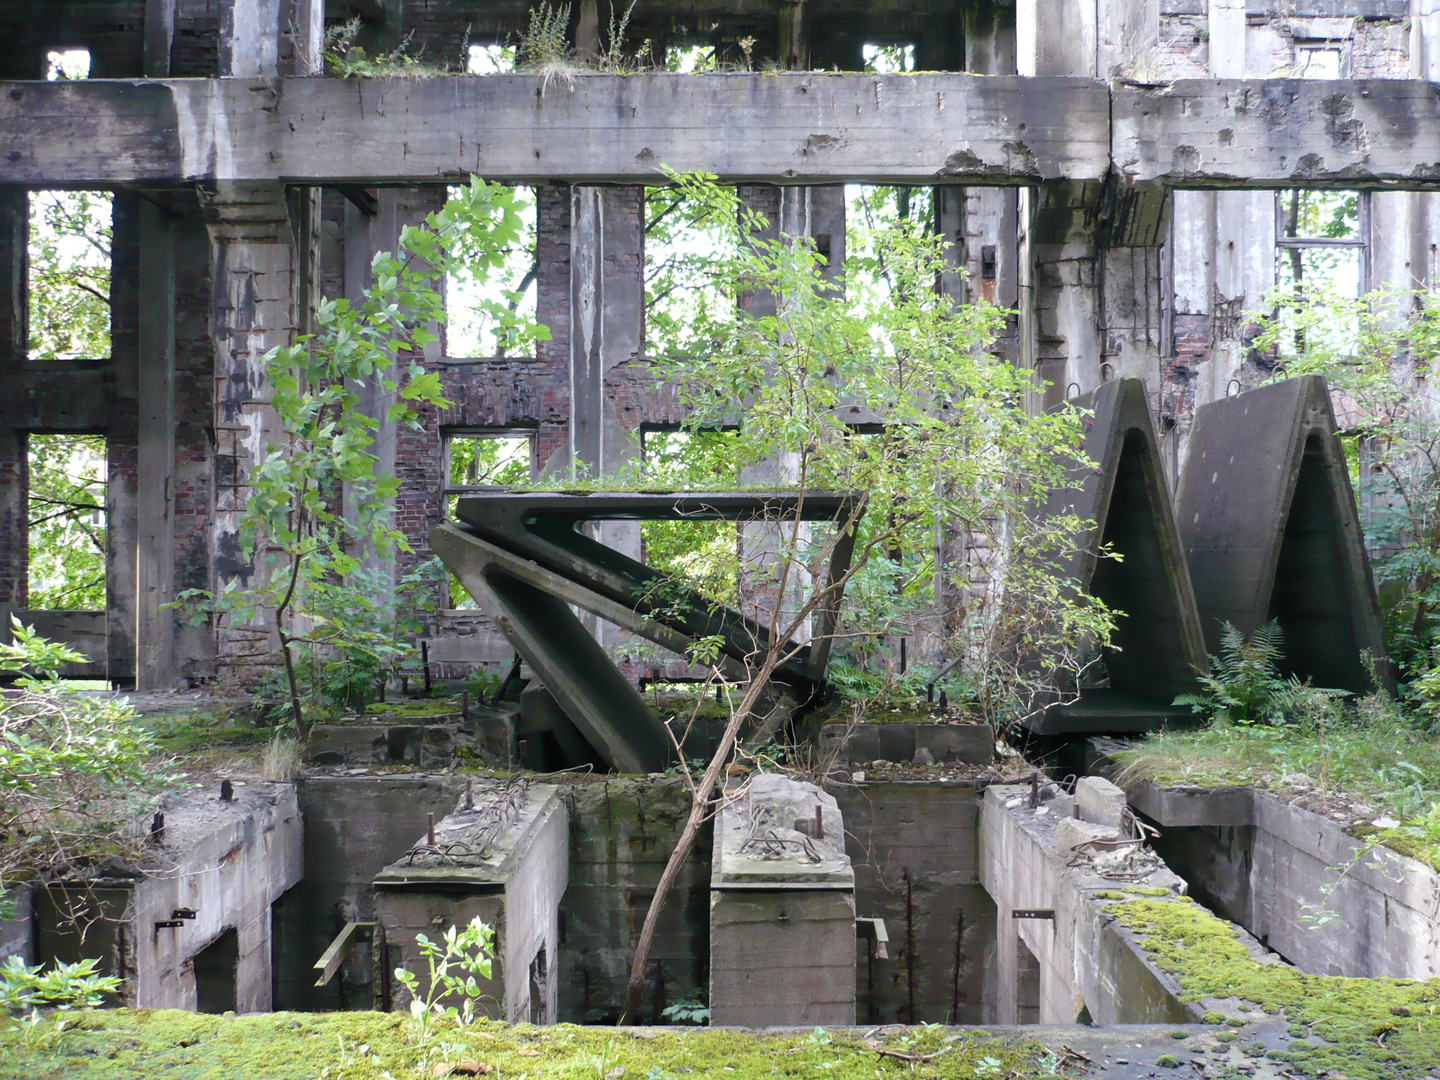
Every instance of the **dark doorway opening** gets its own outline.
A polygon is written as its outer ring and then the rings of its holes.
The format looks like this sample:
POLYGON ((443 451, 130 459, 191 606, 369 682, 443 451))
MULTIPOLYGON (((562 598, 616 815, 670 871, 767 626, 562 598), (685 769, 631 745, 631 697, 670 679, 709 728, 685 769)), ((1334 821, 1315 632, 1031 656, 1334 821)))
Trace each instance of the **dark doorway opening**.
POLYGON ((195 955, 192 962, 197 991, 197 1012, 217 1014, 237 1010, 238 933, 233 927, 223 932, 220 936, 195 955))

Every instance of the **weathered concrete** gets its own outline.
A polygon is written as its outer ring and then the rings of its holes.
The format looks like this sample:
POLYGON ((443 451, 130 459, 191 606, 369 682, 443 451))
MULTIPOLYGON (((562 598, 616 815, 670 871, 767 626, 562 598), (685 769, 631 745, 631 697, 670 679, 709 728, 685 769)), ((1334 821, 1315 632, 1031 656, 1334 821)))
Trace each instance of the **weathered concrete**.
POLYGON ((995 906, 979 881, 979 802, 983 792, 970 782, 880 782, 832 787, 846 826, 846 847, 855 875, 856 914, 863 918, 884 918, 889 938, 888 957, 881 958, 863 941, 856 968, 857 1021, 869 1023, 992 1023, 996 1015, 995 906))
MULTIPOLYGON (((1039 965, 1038 1010, 1035 1018, 1038 1023, 1073 1023, 1083 1015, 1096 1024, 1181 1022, 1199 1020, 1204 1008, 1185 1003, 1173 979, 1153 966, 1132 935, 1104 915, 1103 905, 1093 894, 1115 888, 1114 883, 1088 867, 1069 868, 1070 854, 1056 851, 1056 826, 1057 814, 1029 809, 1029 786, 992 785, 986 790, 981 815, 982 843, 981 877, 997 906, 998 984, 997 1021, 1015 1024, 1021 1015, 1020 983, 1022 944, 1039 965), (1048 917, 1015 917, 1017 912, 1050 912, 1048 917)), ((1144 879, 1144 885, 1183 892, 1185 883, 1162 866, 1144 879)))
POLYGON ((1194 886, 1195 893, 1304 971, 1320 974, 1427 979, 1440 975, 1440 918, 1435 901, 1440 895, 1440 871, 1349 834, 1339 823, 1256 788, 1168 789, 1143 781, 1128 786, 1134 806, 1163 829, 1157 848, 1194 886))
POLYGON ((922 749, 937 763, 955 762, 986 766, 994 760, 994 729, 989 724, 927 723, 909 721, 844 723, 838 721, 824 725, 820 732, 821 761, 832 759, 838 763, 861 763, 873 761, 911 762, 922 749))
POLYGON ((716 1025, 762 1027, 780 1024, 829 1025, 855 1022, 856 913, 853 870, 846 852, 843 818, 834 798, 812 785, 770 773, 751 776, 745 792, 726 799, 716 819, 710 914, 710 1021, 716 1025))
POLYGON ((1126 807, 1126 797, 1123 790, 1103 778, 1087 776, 1079 779, 1076 784, 1074 796, 1083 820, 1117 830, 1122 824, 1126 807))
POLYGON ((804 73, 609 76, 579 74, 571 80, 521 74, 427 79, 246 79, 0 84, 0 153, 5 181, 25 184, 189 181, 423 183, 464 180, 473 173, 509 183, 564 179, 572 183, 651 182, 660 166, 712 172, 731 182, 1023 183, 1067 177, 1098 179, 1109 169, 1109 94, 1103 84, 1077 79, 1032 80, 939 73, 912 76, 804 73))
POLYGON ((148 867, 136 874, 97 878, 91 886, 53 886, 35 893, 37 926, 36 955, 42 961, 100 956, 102 967, 124 979, 120 1000, 135 1008, 178 1008, 258 1012, 272 1009, 272 904, 302 876, 302 824, 294 784, 235 783, 233 801, 220 800, 218 779, 201 791, 167 801, 164 807, 164 839, 148 867), (232 951, 225 968, 214 972, 215 986, 197 986, 196 958, 210 945, 229 935, 232 951), (83 937, 65 918, 77 909, 91 918, 104 912, 108 920, 92 925, 83 937))
POLYGON ((1389 680, 1383 626, 1348 471, 1325 380, 1320 375, 1304 375, 1206 405, 1198 409, 1176 501, 1180 529, 1208 651, 1218 652, 1224 622, 1248 636, 1271 619, 1278 619, 1284 637, 1282 671, 1325 686, 1365 693, 1373 683, 1361 654, 1369 652, 1382 678, 1389 680))
POLYGON ((1113 649, 1105 653, 1109 689, 1083 691, 1078 702, 1050 709, 1026 722, 1035 731, 1128 731, 1157 727, 1177 711, 1170 706, 1175 696, 1193 688, 1194 675, 1207 666, 1193 593, 1170 502, 1144 386, 1138 379, 1121 377, 1074 401, 1074 407, 1093 410, 1093 418, 1086 421, 1085 464, 1074 467, 1069 485, 1052 493, 1046 508, 1053 515, 1073 514, 1092 523, 1086 534, 1077 538, 1077 553, 1064 568, 1085 590, 1125 616, 1116 619, 1113 649), (1122 556, 1122 560, 1099 557, 1102 544, 1122 556))
MULTIPOLYGON (((491 978, 478 980, 485 995, 476 1007, 484 1015, 512 1022, 555 1023, 557 1019, 558 906, 568 884, 568 818, 555 786, 516 781, 475 785, 452 814, 435 825, 433 845, 424 834, 403 857, 387 866, 374 878, 378 947, 386 975, 397 966, 419 975, 422 993, 429 993, 427 966, 415 940, 419 933, 436 942, 450 925, 463 927, 477 917, 495 931, 491 978)), ((410 995, 397 983, 383 997, 393 1009, 407 1009, 410 995)))
POLYGON ((326 988, 316 988, 313 966, 347 922, 375 920, 372 880, 383 867, 401 856, 424 829, 428 812, 440 819, 453 808, 464 783, 456 778, 421 774, 309 776, 297 785, 300 806, 304 814, 304 878, 276 905, 276 1008, 303 1011, 379 1007, 379 975, 369 949, 355 949, 326 988))

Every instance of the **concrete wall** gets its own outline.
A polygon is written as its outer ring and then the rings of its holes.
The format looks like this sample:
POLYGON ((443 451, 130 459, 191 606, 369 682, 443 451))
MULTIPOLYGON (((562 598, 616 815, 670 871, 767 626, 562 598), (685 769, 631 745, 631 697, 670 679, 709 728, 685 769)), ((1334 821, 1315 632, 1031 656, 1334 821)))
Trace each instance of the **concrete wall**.
POLYGON ((857 1023, 993 1023, 996 1018, 995 904, 980 882, 979 813, 982 793, 976 786, 959 783, 896 782, 832 788, 846 821, 846 844, 855 872, 856 916, 884 918, 889 938, 888 959, 874 958, 868 942, 860 941, 856 969, 857 1023))
POLYGON ((277 903, 275 914, 276 1009, 321 1010, 380 1007, 377 974, 368 949, 357 948, 328 986, 316 989, 313 966, 347 922, 374 920, 372 880, 383 867, 401 856, 425 830, 427 812, 441 819, 453 808, 464 783, 447 776, 422 775, 305 777, 297 786, 299 805, 304 816, 304 878, 277 903))
POLYGON ((1440 873, 1422 863, 1348 835, 1340 824, 1262 791, 1238 788, 1215 791, 1162 789, 1143 781, 1132 786, 1131 802, 1162 828, 1161 844, 1172 867, 1194 883, 1196 896, 1213 898, 1217 911, 1241 924, 1267 946, 1307 973, 1330 975, 1427 979, 1440 975, 1440 873))
POLYGON ((86 890, 55 888, 37 891, 37 956, 43 961, 101 955, 111 971, 124 977, 123 1003, 136 1008, 198 1008, 194 957, 230 929, 237 935, 234 1003, 237 1012, 269 1011, 272 1007, 272 904, 300 880, 302 871, 302 821, 293 784, 236 784, 234 801, 221 802, 216 784, 165 807, 165 839, 145 876, 125 882, 114 878, 89 895, 86 890), (99 933, 82 936, 61 920, 75 906, 114 921, 97 924, 99 933), (155 925, 179 919, 180 926, 155 925))
MULTIPOLYGON (((996 904, 997 971, 997 1021, 1003 1025, 1022 1022, 1022 1008, 1029 1003, 1040 1024, 1068 1024, 1083 1020, 1097 1024, 1194 1022, 1203 1010, 1183 1003, 1175 981, 1151 965, 1134 937, 1106 917, 1094 893, 1114 889, 1118 883, 1087 869, 1067 866, 1071 854, 1056 852, 1055 833, 1059 817, 1052 806, 1029 807, 1029 786, 993 785, 986 790, 982 806, 982 880, 996 904), (1038 1008, 1035 1001, 1033 964, 1027 973, 1021 963, 1021 943, 1038 965, 1038 1008), (1050 918, 1014 917, 1016 911, 1050 911, 1050 918), (1021 994, 1028 976, 1029 1001, 1021 994)), ((1183 881, 1161 868, 1140 883, 1147 887, 1183 888, 1183 881)))

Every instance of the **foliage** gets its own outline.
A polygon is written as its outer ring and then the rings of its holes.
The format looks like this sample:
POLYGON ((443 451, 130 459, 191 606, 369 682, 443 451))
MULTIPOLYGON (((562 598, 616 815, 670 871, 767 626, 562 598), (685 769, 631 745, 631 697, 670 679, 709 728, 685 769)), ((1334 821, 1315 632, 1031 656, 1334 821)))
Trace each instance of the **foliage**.
POLYGON ((11 956, 0 962, 0 1011, 15 1014, 38 1008, 56 1008, 64 1010, 79 1008, 95 1008, 103 1003, 105 995, 117 992, 122 982, 117 978, 97 974, 98 959, 88 958, 72 963, 56 961, 49 971, 43 971, 44 965, 27 965, 19 956, 11 956))
MULTIPOLYGON (((937 564, 933 541, 939 527, 991 533, 1003 519, 1011 552, 1025 555, 1000 568, 986 601, 973 604, 950 636, 989 676, 976 678, 987 714, 1008 720, 1055 674, 1023 676, 1017 649, 1065 656, 1068 641, 1109 642, 1109 613, 1081 597, 1053 568, 1078 535, 1079 521, 1043 518, 1036 510, 1080 452, 1081 420, 1071 412, 1029 416, 1022 405, 1032 376, 983 352, 1005 314, 983 301, 957 308, 934 290, 937 274, 950 272, 942 240, 909 218, 867 233, 853 246, 843 293, 826 280, 824 258, 810 241, 774 236, 764 218, 739 204, 734 191, 700 177, 671 174, 676 214, 718 238, 699 273, 711 284, 698 295, 690 291, 683 316, 667 332, 674 349, 650 357, 684 412, 687 441, 677 445, 665 465, 667 483, 704 490, 715 487, 717 433, 722 432, 727 475, 804 491, 836 490, 861 493, 867 501, 863 519, 841 526, 857 530, 856 554, 846 581, 846 615, 839 637, 856 642, 915 627, 934 612, 940 590, 972 587, 966 566, 937 564), (987 649, 1002 605, 1011 614, 1005 644, 987 649), (1002 681, 1000 648, 1013 660, 1002 681)), ((739 559, 746 581, 760 581, 746 599, 753 614, 791 615, 777 600, 799 580, 820 581, 837 537, 833 530, 786 523, 760 546, 741 539, 739 559)))
POLYGON ((1210 657, 1210 672, 1196 675, 1201 693, 1177 695, 1174 704, 1191 706, 1193 711, 1217 722, 1248 724, 1259 723, 1283 723, 1290 719, 1317 721, 1334 714, 1333 700, 1350 695, 1348 691, 1313 687, 1293 676, 1287 679, 1280 675, 1277 665, 1283 655, 1282 636, 1278 621, 1273 620, 1255 630, 1248 641, 1234 625, 1227 622, 1223 625, 1220 654, 1210 657))
MULTIPOLYGON (((383 581, 363 569, 367 553, 380 560, 411 549, 395 524, 391 504, 400 481, 382 472, 372 446, 379 419, 365 413, 359 387, 377 388, 391 424, 418 426, 422 409, 444 405, 439 375, 412 358, 436 337, 427 327, 445 319, 440 284, 446 271, 463 268, 479 280, 499 268, 522 227, 513 190, 476 179, 420 224, 402 229, 398 253, 379 252, 371 262, 371 283, 360 298, 322 301, 316 318, 320 331, 271 350, 263 360, 284 441, 269 445, 252 470, 240 537, 246 553, 260 555, 250 579, 226 581, 218 595, 189 590, 181 601, 204 601, 237 624, 265 619, 278 636, 289 686, 292 718, 302 732, 307 730, 300 659, 315 657, 328 694, 361 691, 379 677, 377 671, 404 658, 400 620, 388 612, 383 581)), ((549 333, 515 315, 500 300, 479 300, 496 322, 517 338, 538 339, 549 333)))
POLYGON ((486 995, 476 978, 491 980, 494 951, 494 931, 477 916, 462 930, 453 925, 448 928, 440 942, 431 941, 425 934, 417 934, 415 940, 428 969, 422 992, 421 978, 403 967, 395 968, 395 976, 410 996, 409 1011, 423 1034, 434 1017, 445 1018, 466 1027, 477 1018, 477 1005, 486 995), (445 1003, 458 999, 459 1005, 445 1003))
POLYGON ((1124 777, 1147 778, 1158 784, 1208 787, 1253 786, 1271 790, 1284 797, 1347 799, 1368 809, 1359 811, 1373 820, 1365 835, 1392 831, 1376 838, 1405 853, 1431 861, 1427 852, 1433 827, 1433 806, 1440 801, 1440 743, 1411 723, 1387 701, 1374 696, 1348 701, 1341 717, 1317 724, 1249 725, 1223 723, 1192 731, 1169 731, 1150 734, 1116 755, 1124 777))
POLYGON ((538 266, 537 231, 537 210, 533 187, 516 187, 514 208, 521 220, 521 228, 513 241, 500 252, 500 264, 490 267, 478 278, 463 268, 452 268, 446 279, 446 306, 448 317, 446 332, 446 354, 450 356, 504 357, 521 352, 536 340, 527 330, 535 309, 538 266), (492 314, 497 301, 508 313, 510 321, 496 320, 492 314))
POLYGON ((1321 373, 1328 379, 1346 447, 1373 570, 1385 612, 1392 660, 1402 682, 1432 667, 1431 648, 1437 643, 1440 609, 1440 412, 1425 385, 1440 357, 1440 306, 1431 290, 1379 290, 1358 299, 1313 285, 1272 295, 1273 312, 1259 316, 1255 349, 1284 361, 1284 374, 1321 373))
POLYGON ((707 1024, 710 1018, 710 1009, 698 995, 681 999, 661 1010, 661 1016, 672 1024, 707 1024))
MULTIPOLYGON (((935 1054, 921 1074, 939 1080, 1016 1077, 1050 1080, 1052 1074, 1043 1063, 1056 1060, 1036 1038, 978 1031, 885 1028, 863 1039, 859 1030, 833 1030, 829 1044, 814 1046, 808 1032, 752 1032, 729 1029, 674 1029, 643 1038, 623 1037, 611 1030, 567 1024, 546 1027, 480 1021, 449 1036, 466 1050, 453 1056, 492 1066, 491 1078, 542 1074, 545 1080, 596 1080, 594 1061, 608 1053, 609 1073, 639 1080, 770 1080, 777 1075, 827 1075, 839 1080, 901 1080, 918 1075, 909 1059, 876 1055, 876 1049, 897 1049, 912 1056, 935 1054), (988 1058, 1002 1063, 993 1072, 983 1063, 988 1058)), ((66 1014, 71 1026, 62 1042, 30 1049, 14 1029, 0 1029, 0 1060, 20 1075, 75 1080, 133 1080, 137 1077, 253 1077, 265 1080, 313 1080, 328 1067, 331 1076, 354 1080, 414 1077, 428 1046, 416 1045, 411 1020, 402 1014, 369 1012, 285 1013, 221 1016, 174 1010, 107 1011, 66 1014)))
POLYGON ((410 52, 413 34, 407 34, 404 40, 394 49, 371 56, 357 41, 365 26, 359 15, 326 29, 323 51, 325 74, 334 77, 347 78, 398 77, 424 78, 459 73, 459 69, 448 63, 438 63, 425 60, 422 49, 410 52))
POLYGON ((29 606, 34 609, 58 610, 103 609, 106 605, 106 441, 102 435, 48 435, 30 434, 27 440, 29 579, 29 606))
POLYGON ((31 359, 108 359, 111 349, 111 300, 112 195, 103 191, 34 191, 30 195, 28 354, 31 359))
POLYGON ((547 0, 543 1, 530 9, 528 26, 519 49, 517 66, 518 70, 531 70, 548 74, 569 64, 571 59, 571 50, 568 40, 571 5, 567 3, 553 5, 547 0))
MULTIPOLYGON (((979 708, 990 718, 1006 722, 1053 699, 1059 671, 1077 672, 1080 650, 1109 644, 1111 615, 1056 568, 1072 555, 1083 524, 1072 516, 1047 517, 1039 510, 1082 455, 1082 419, 1071 410, 1033 416, 1024 407, 1035 377, 985 352, 1006 315, 985 301, 957 307, 934 286, 951 268, 944 240, 910 219, 873 233, 847 265, 844 289, 830 277, 827 257, 810 238, 782 235, 713 177, 668 171, 674 211, 714 240, 701 273, 704 286, 685 295, 684 317, 664 326, 672 347, 648 353, 653 371, 666 385, 688 439, 678 441, 666 466, 676 488, 713 491, 716 480, 715 432, 724 432, 724 472, 746 484, 785 489, 800 509, 769 508, 736 529, 738 609, 764 628, 747 653, 720 662, 717 638, 697 641, 688 658, 745 684, 700 780, 684 773, 694 792, 690 813, 650 904, 632 962, 625 1012, 633 1016, 644 993, 646 959, 660 910, 691 845, 742 727, 752 723, 760 740, 786 715, 769 685, 778 667, 798 657, 832 610, 840 613, 833 639, 864 655, 884 635, 912 633, 928 619, 981 674, 979 708), (974 589, 970 567, 935 558, 935 538, 943 528, 993 532, 1002 520, 1010 557, 994 567, 991 594, 972 601, 949 627, 937 619, 946 590, 974 589), (851 497, 834 522, 806 523, 802 507, 818 492, 839 492, 851 497), (841 546, 851 548, 846 569, 831 579, 830 566, 841 546)), ((672 575, 664 586, 637 587, 633 600, 643 611, 683 602, 687 579, 672 575)))
POLYGON ((107 857, 131 858, 139 854, 139 840, 126 826, 153 806, 172 779, 158 756, 154 738, 138 723, 128 702, 79 694, 65 689, 54 677, 60 666, 81 659, 77 653, 43 639, 14 620, 12 644, 0 646, 0 673, 19 677, 18 687, 0 696, 0 837, 0 890, 48 871, 79 871, 107 857))

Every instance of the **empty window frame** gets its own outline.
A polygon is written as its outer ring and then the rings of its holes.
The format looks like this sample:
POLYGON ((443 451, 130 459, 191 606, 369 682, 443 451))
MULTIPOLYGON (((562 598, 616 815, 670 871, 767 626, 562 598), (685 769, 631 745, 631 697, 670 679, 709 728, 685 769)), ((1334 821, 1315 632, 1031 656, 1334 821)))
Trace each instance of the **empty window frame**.
POLYGON ((734 232, 707 214, 705 206, 670 187, 647 188, 645 199, 644 272, 644 352, 657 357, 680 355, 700 347, 696 341, 708 341, 707 321, 729 319, 735 311, 734 300, 716 282, 723 262, 733 254, 734 232))
POLYGON ((49 81, 71 81, 88 79, 91 67, 91 54, 87 48, 64 48, 47 51, 45 78, 49 81))
MULTIPOLYGON (((1276 283, 1281 295, 1282 318, 1288 295, 1294 302, 1306 298, 1354 299, 1367 291, 1369 271, 1368 247, 1370 202, 1367 192, 1288 189, 1276 193, 1276 283)), ((1304 349, 1304 341, 1293 338, 1282 347, 1282 354, 1293 355, 1304 349)), ((1335 326, 1336 335, 1354 335, 1355 326, 1335 326)))
MULTIPOLYGON (((686 580, 702 594, 722 604, 734 605, 738 599, 739 561, 738 527, 734 521, 683 521, 644 521, 640 526, 643 562, 668 576, 686 580)), ((668 428, 641 428, 643 477, 645 484, 685 491, 733 491, 740 483, 733 452, 734 430, 689 432, 668 428)))
POLYGON ((45 434, 30 433, 27 438, 28 607, 38 610, 104 610, 106 606, 106 440, 102 435, 45 434))
POLYGON ((915 48, 913 43, 893 44, 866 43, 862 47, 862 58, 865 70, 880 73, 901 73, 913 71, 915 66, 915 48))
POLYGON ((26 281, 28 330, 27 357, 33 361, 108 359, 111 352, 111 268, 113 197, 109 192, 80 190, 39 190, 28 193, 28 241, 26 281))
POLYGON ((468 46, 466 69, 467 74, 476 75, 505 74, 516 71, 517 48, 512 45, 494 44, 472 44, 468 46))
MULTIPOLYGON (((534 431, 506 429, 459 429, 443 431, 444 506, 446 519, 455 520, 459 498, 468 493, 492 490, 499 487, 528 485, 536 472, 536 440, 534 431)), ((474 610, 477 605, 452 573, 448 591, 449 605, 451 609, 474 610)))
POLYGON ((536 276, 538 271, 536 202, 533 188, 522 186, 516 188, 523 228, 515 242, 503 252, 501 264, 482 282, 469 272, 448 273, 445 284, 445 304, 446 308, 445 353, 452 358, 520 358, 520 341, 508 332, 491 305, 498 305, 518 316, 533 319, 536 311, 536 276))

